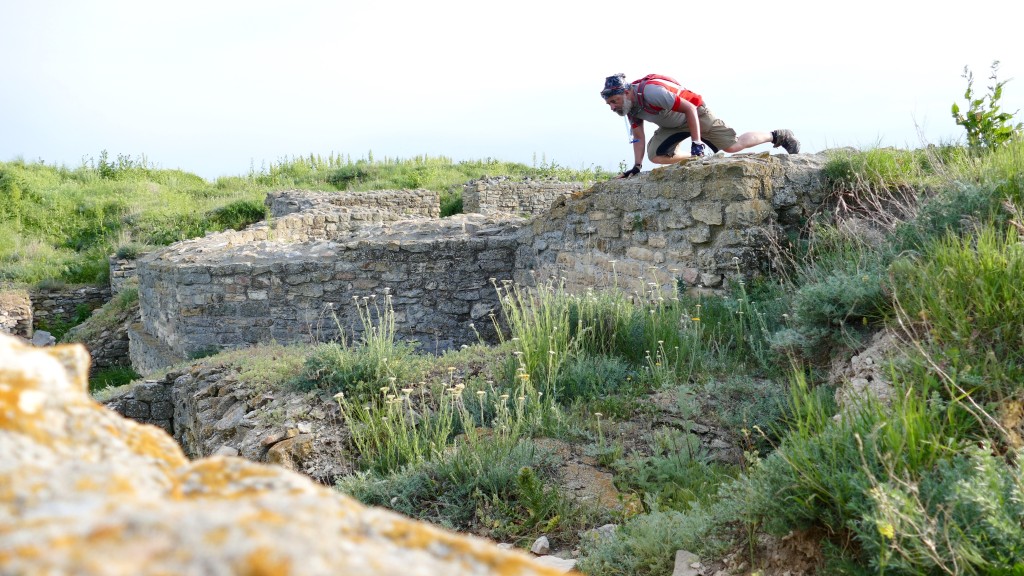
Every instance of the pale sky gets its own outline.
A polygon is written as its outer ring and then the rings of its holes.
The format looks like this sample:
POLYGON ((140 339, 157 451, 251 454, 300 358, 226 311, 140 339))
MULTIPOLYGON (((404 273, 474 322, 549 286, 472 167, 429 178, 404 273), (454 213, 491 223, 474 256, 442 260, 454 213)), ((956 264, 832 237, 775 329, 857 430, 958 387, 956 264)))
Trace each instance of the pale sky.
POLYGON ((103 151, 146 158, 160 168, 179 168, 209 178, 242 174, 282 158, 315 154, 410 158, 422 154, 465 160, 494 158, 531 164, 545 160, 574 168, 601 167, 611 170, 633 159, 622 119, 609 111, 598 95, 605 76, 623 71, 631 80, 649 73, 669 74, 703 97, 712 111, 739 132, 791 128, 809 153, 832 147, 917 146, 965 139, 949 115, 952 102, 963 102, 965 64, 975 72, 975 90, 986 93, 991 61, 1001 60, 999 79, 1007 79, 1002 102, 1005 111, 1024 110, 1024 47, 1018 36, 1024 10, 1021 2, 867 1, 744 0, 675 2, 519 0, 350 1, 176 0, 0 0, 0 160, 37 160, 74 167, 103 151))

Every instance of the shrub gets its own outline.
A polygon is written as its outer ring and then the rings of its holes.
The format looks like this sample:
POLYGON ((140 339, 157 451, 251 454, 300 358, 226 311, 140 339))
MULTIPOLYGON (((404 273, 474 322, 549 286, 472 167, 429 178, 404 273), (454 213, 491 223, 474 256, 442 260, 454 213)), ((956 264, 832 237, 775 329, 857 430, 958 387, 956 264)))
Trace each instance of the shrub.
POLYGON ((266 215, 266 208, 261 201, 244 199, 234 201, 224 206, 217 208, 210 213, 209 219, 214 228, 240 230, 250 225, 263 220, 266 215))
POLYGON ((721 379, 713 379, 705 385, 705 396, 710 400, 706 410, 714 414, 719 423, 738 437, 748 438, 751 443, 749 447, 761 454, 767 454, 777 445, 783 432, 784 419, 787 415, 787 398, 788 392, 785 386, 775 380, 747 376, 734 375, 721 379))
MULTIPOLYGON (((892 267, 893 282, 903 321, 917 339, 925 344, 927 353, 940 358, 951 380, 981 403, 1000 400, 1019 393, 1024 376, 1024 299, 1024 249, 1015 230, 1001 232, 990 226, 985 226, 975 236, 962 238, 951 235, 934 244, 919 257, 909 257, 895 262, 892 267)), ((960 396, 964 391, 949 391, 952 396, 960 396)))
POLYGON ((99 370, 90 376, 89 383, 89 388, 91 394, 106 388, 120 386, 131 382, 142 377, 129 366, 115 366, 99 370))
POLYGON ((991 149, 1004 144, 1020 134, 1024 123, 1011 124, 1015 113, 1001 112, 999 104, 1006 81, 997 81, 999 61, 992 61, 990 78, 993 83, 987 95, 976 97, 973 86, 974 80, 973 74, 966 65, 962 77, 967 80, 967 87, 964 96, 969 106, 967 112, 962 114, 958 103, 952 103, 952 115, 957 125, 964 127, 967 132, 968 145, 974 148, 991 149))
POLYGON ((581 555, 577 569, 591 576, 656 576, 672 573, 676 551, 686 550, 704 557, 715 557, 723 552, 727 544, 723 530, 716 524, 712 515, 699 506, 684 513, 673 510, 654 512, 632 518, 617 529, 611 538, 584 539, 581 546, 581 555))
POLYGON ((588 401, 621 391, 625 391, 627 380, 633 373, 626 362, 616 357, 583 354, 568 361, 565 367, 558 375, 557 387, 560 392, 560 399, 564 404, 579 400, 588 401))
POLYGON ((353 346, 345 340, 318 345, 307 358, 303 373, 295 382, 300 389, 320 388, 333 393, 342 392, 349 398, 365 400, 377 397, 382 387, 393 387, 396 381, 400 387, 417 380, 426 364, 411 344, 395 341, 395 318, 390 294, 385 294, 382 305, 376 296, 353 299, 362 327, 359 341, 353 346))
MULTIPOLYGON (((882 479, 870 492, 871 508, 863 521, 853 525, 871 566, 886 573, 905 574, 959 573, 964 574, 1020 574, 1024 569, 1024 532, 1019 519, 1024 516, 1024 479, 1019 468, 992 454, 990 446, 969 447, 964 453, 946 461, 941 461, 918 482, 898 477, 882 479)), ((1012 459, 1019 462, 1022 454, 1018 452, 1012 459)))
POLYGON ((740 492, 748 496, 748 509, 771 533, 784 534, 790 530, 818 526, 841 537, 872 513, 871 491, 882 478, 915 481, 939 463, 952 457, 958 449, 964 420, 964 408, 956 403, 947 403, 938 396, 934 380, 920 389, 908 389, 900 382, 891 407, 866 396, 836 419, 832 418, 831 397, 808 389, 802 377, 797 376, 791 388, 789 433, 778 449, 754 468, 747 480, 749 486, 740 492))
POLYGON ((338 480, 337 488, 367 504, 387 507, 404 514, 457 530, 467 531, 485 527, 497 537, 517 539, 536 535, 538 529, 550 529, 555 537, 571 539, 588 514, 572 504, 563 493, 551 486, 550 455, 537 450, 532 441, 488 436, 473 442, 460 443, 436 460, 419 462, 385 476, 377 473, 361 473, 338 480))
POLYGON ((780 348, 792 350, 807 358, 820 359, 826 357, 830 349, 836 346, 859 347, 864 336, 883 320, 891 308, 890 301, 883 288, 883 276, 879 269, 870 267, 861 271, 836 270, 815 281, 799 287, 793 298, 794 313, 788 330, 777 331, 771 338, 772 344, 780 348))

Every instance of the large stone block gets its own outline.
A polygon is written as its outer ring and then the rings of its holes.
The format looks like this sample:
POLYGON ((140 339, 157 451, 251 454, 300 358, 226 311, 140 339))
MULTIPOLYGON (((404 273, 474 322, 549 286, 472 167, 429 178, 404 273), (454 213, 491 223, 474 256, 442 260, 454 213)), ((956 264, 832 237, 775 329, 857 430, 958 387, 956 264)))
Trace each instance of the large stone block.
POLYGON ((0 504, 0 526, 16 528, 0 531, 0 557, 5 574, 334 574, 409 575, 411 567, 426 574, 491 574, 552 575, 558 573, 533 562, 522 553, 503 550, 484 540, 455 534, 378 509, 370 508, 281 467, 257 464, 244 459, 218 456, 189 462, 175 441, 158 427, 138 424, 94 403, 87 394, 88 356, 81 345, 49 347, 47 353, 18 343, 10 336, 0 335, 0 504))

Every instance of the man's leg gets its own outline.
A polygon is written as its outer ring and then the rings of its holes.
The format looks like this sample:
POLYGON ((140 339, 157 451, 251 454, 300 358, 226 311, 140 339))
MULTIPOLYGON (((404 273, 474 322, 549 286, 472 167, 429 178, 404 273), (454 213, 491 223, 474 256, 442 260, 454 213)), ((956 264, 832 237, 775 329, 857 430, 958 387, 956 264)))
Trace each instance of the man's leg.
POLYGON ((722 149, 726 152, 733 153, 762 144, 772 142, 772 133, 753 131, 744 133, 738 136, 735 143, 729 147, 722 149))
POLYGON ((725 152, 734 153, 755 146, 766 143, 772 143, 774 147, 783 147, 788 153, 792 154, 799 153, 801 143, 797 140, 792 131, 785 129, 779 129, 769 133, 765 132, 748 132, 743 134, 738 137, 736 143, 724 149, 725 152))
POLYGON ((689 157, 685 152, 684 147, 678 146, 682 141, 690 137, 690 133, 685 128, 669 129, 659 127, 648 144, 648 158, 652 163, 665 165, 677 163, 689 157))

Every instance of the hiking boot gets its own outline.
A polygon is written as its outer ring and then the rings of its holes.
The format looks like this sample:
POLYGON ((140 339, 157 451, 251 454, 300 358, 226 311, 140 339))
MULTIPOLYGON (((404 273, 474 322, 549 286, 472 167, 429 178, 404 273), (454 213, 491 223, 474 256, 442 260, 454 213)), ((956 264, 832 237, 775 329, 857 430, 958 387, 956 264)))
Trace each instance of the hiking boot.
POLYGON ((790 154, 797 154, 800 150, 800 143, 791 130, 785 129, 778 129, 771 132, 773 148, 782 147, 790 154))

